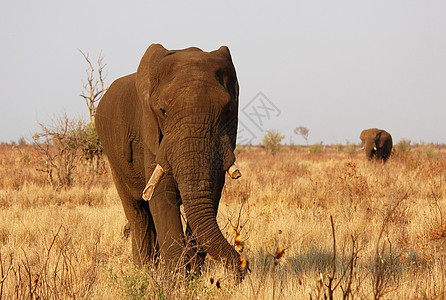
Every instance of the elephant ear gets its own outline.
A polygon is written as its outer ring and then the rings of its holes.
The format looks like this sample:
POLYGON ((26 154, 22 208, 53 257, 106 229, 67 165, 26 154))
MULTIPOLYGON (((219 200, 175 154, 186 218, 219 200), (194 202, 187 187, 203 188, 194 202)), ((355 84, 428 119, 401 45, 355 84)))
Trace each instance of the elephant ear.
POLYGON ((140 62, 136 75, 136 88, 139 100, 143 108, 143 124, 142 137, 147 148, 154 154, 156 154, 158 150, 160 141, 160 131, 158 122, 156 116, 152 110, 150 102, 154 100, 149 98, 158 84, 158 77, 160 61, 166 56, 169 51, 159 44, 152 44, 146 51, 140 62))
POLYGON ((230 60, 232 64, 232 58, 228 47, 226 46, 222 46, 217 50, 213 51, 213 52, 224 56, 230 60))
MULTIPOLYGON (((233 64, 232 57, 229 50, 228 46, 221 46, 219 49, 211 52, 212 53, 224 58, 228 64, 229 73, 229 83, 225 84, 230 92, 231 96, 233 96, 237 104, 236 112, 234 112, 236 119, 238 115, 238 106, 239 90, 239 86, 235 68, 233 64)), ((231 137, 231 143, 232 149, 235 149, 236 144, 237 126, 237 122, 235 122, 235 125, 229 133, 231 137)))
POLYGON ((232 57, 229 48, 226 46, 222 46, 217 50, 213 51, 210 53, 214 53, 226 59, 234 77, 233 78, 234 82, 233 83, 234 91, 234 95, 238 102, 239 90, 239 86, 234 65, 233 64, 232 57))
POLYGON ((152 44, 146 51, 138 67, 136 78, 136 87, 140 101, 148 101, 151 93, 154 90, 158 83, 158 77, 160 61, 164 58, 169 51, 159 44, 152 44))
POLYGON ((235 75, 235 69, 233 64, 232 57, 230 53, 229 48, 226 46, 222 46, 217 50, 213 51, 210 53, 216 54, 220 56, 225 58, 229 64, 229 65, 234 73, 235 75))
POLYGON ((360 138, 363 144, 365 144, 367 132, 367 130, 363 130, 360 135, 360 138))
POLYGON ((377 139, 376 144, 378 148, 382 148, 388 137, 386 132, 382 131, 377 135, 377 139))

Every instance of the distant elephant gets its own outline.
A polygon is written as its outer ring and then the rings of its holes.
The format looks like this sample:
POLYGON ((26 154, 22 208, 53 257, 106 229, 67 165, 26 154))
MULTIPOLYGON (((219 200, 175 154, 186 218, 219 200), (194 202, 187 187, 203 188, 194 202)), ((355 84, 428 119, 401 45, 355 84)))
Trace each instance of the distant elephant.
POLYGON ((379 129, 375 128, 370 128, 372 129, 367 129, 362 131, 360 136, 365 152, 366 157, 370 159, 377 159, 386 162, 389 157, 390 157, 393 145, 392 138, 390 134, 384 130, 379 129))
POLYGON ((236 73, 229 50, 225 45, 212 52, 204 52, 196 47, 182 50, 167 50, 161 45, 152 43, 142 58, 136 73, 125 76, 114 81, 98 105, 96 116, 96 125, 98 134, 110 164, 115 185, 121 199, 131 233, 134 264, 143 265, 160 260, 171 270, 180 270, 186 265, 193 269, 198 268, 207 253, 230 268, 235 268, 239 279, 244 278, 248 264, 225 238, 220 230, 216 220, 218 206, 225 180, 225 170, 235 179, 242 175, 234 165, 238 114, 239 88, 236 73), (187 222, 185 235, 183 231, 180 210, 180 204, 183 204, 187 222))

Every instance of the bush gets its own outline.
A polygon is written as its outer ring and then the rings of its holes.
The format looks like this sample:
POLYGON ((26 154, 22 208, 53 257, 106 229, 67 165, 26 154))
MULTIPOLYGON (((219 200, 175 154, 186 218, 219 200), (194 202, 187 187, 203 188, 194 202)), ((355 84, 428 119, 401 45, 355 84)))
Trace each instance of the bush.
POLYGON ((406 139, 402 139, 395 145, 395 149, 396 153, 400 154, 404 154, 409 152, 410 151, 410 147, 411 141, 406 139))
POLYGON ((425 146, 424 145, 423 150, 424 156, 428 158, 434 159, 438 157, 438 151, 437 153, 435 146, 433 144, 429 144, 425 146))
POLYGON ((74 171, 77 164, 84 160, 90 160, 91 163, 96 157, 98 167, 102 153, 102 149, 100 145, 94 125, 88 124, 84 121, 80 119, 69 119, 65 114, 62 117, 58 117, 53 120, 51 125, 40 124, 41 131, 33 135, 33 145, 41 157, 41 166, 38 170, 46 173, 49 181, 52 186, 57 189, 67 186, 71 186, 74 179, 74 171))
POLYGON ((262 143, 266 150, 270 152, 274 155, 280 150, 280 142, 286 137, 282 135, 281 135, 279 131, 275 130, 268 130, 263 138, 263 139, 262 143))
POLYGON ((347 146, 347 153, 350 155, 355 155, 357 153, 356 144, 354 143, 349 143, 347 146))
POLYGON ((344 148, 344 145, 343 145, 339 143, 335 146, 336 152, 340 153, 338 152, 343 152, 344 148))
POLYGON ((322 151, 322 142, 320 143, 314 144, 309 146, 309 153, 318 153, 322 151))
POLYGON ((92 121, 86 125, 85 130, 84 138, 82 144, 82 150, 84 155, 84 159, 88 161, 91 167, 95 173, 99 173, 105 170, 105 163, 103 159, 103 149, 98 136, 95 125, 92 121))

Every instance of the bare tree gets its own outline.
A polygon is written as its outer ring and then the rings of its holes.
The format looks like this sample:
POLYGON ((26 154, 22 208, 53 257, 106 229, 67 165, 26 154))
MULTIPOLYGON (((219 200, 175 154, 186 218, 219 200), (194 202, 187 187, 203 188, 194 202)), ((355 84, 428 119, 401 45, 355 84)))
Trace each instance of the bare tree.
POLYGON ((87 78, 86 82, 82 81, 83 89, 81 96, 85 100, 89 113, 90 122, 86 127, 86 142, 83 149, 84 154, 84 158, 90 162, 90 167, 97 173, 105 170, 105 165, 102 156, 103 150, 96 131, 95 122, 95 117, 97 104, 100 100, 106 91, 104 69, 106 65, 103 62, 102 50, 100 53, 97 62, 97 74, 95 78, 95 70, 92 63, 89 58, 89 53, 78 49, 86 60, 88 67, 86 70, 87 78))
POLYGON ((300 126, 294 129, 294 133, 303 137, 305 141, 307 146, 309 145, 308 141, 308 137, 310 132, 308 128, 304 126, 300 126))
POLYGON ((100 53, 97 62, 98 67, 97 69, 97 73, 98 78, 95 78, 95 70, 92 63, 89 58, 89 53, 78 49, 81 53, 85 59, 88 64, 88 67, 86 71, 87 75, 87 82, 82 81, 83 86, 83 90, 80 96, 85 99, 89 112, 90 122, 94 124, 96 110, 97 104, 107 90, 105 86, 105 76, 103 72, 106 65, 103 62, 102 50, 100 53))

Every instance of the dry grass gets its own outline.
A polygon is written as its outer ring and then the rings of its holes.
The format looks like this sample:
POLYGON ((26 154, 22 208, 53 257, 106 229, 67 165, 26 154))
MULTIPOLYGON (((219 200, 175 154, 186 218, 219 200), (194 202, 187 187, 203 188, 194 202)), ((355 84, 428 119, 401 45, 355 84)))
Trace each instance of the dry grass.
POLYGON ((328 147, 317 153, 309 153, 303 149, 285 149, 273 156, 256 147, 245 147, 237 151, 238 165, 243 175, 239 180, 227 180, 218 216, 220 226, 230 241, 234 240, 233 226, 237 226, 245 243, 244 254, 250 262, 251 274, 238 286, 221 266, 208 259, 203 277, 190 281, 177 275, 175 286, 170 279, 171 275, 161 270, 135 268, 131 263, 131 243, 123 237, 122 230, 126 222, 118 197, 109 174, 96 175, 85 166, 77 167, 74 186, 56 192, 46 181, 45 173, 36 171, 40 160, 30 146, 13 147, 3 144, 0 148, 0 299, 28 298, 35 299, 167 299, 225 299, 234 297, 244 299, 321 299, 325 297, 369 299, 445 299, 446 293, 446 151, 439 146, 425 150, 421 147, 393 157, 385 165, 368 162, 359 154, 351 154, 328 147))

